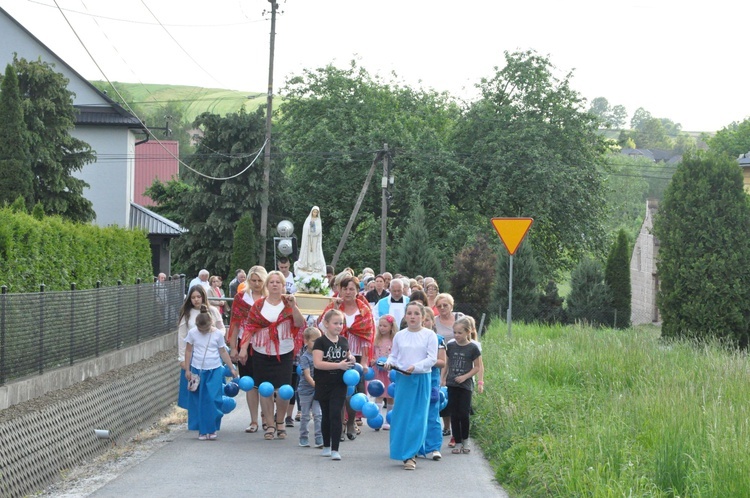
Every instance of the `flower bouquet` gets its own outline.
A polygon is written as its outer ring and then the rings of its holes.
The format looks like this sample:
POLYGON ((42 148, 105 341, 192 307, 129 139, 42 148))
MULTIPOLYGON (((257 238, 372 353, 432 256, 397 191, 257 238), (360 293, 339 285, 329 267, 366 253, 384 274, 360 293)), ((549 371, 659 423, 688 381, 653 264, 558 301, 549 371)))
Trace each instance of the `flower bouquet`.
POLYGON ((331 297, 332 292, 324 275, 315 274, 305 275, 295 279, 295 283, 297 287, 297 291, 295 295, 298 307, 303 314, 310 315, 319 315, 331 301, 331 297))

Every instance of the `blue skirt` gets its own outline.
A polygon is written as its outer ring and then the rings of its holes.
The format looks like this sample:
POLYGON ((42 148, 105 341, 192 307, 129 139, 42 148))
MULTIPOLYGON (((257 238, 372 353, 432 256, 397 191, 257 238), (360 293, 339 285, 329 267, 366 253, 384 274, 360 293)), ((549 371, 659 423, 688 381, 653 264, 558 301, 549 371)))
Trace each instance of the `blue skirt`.
POLYGON ((187 388, 187 380, 185 376, 185 372, 180 366, 179 373, 180 377, 177 404, 179 407, 187 410, 188 408, 189 392, 187 388))
POLYGON ((223 413, 221 409, 223 400, 224 366, 211 370, 201 370, 191 367, 192 374, 200 375, 201 380, 197 391, 193 392, 188 391, 188 430, 196 430, 201 434, 210 434, 219 430, 223 413))
POLYGON ((424 446, 427 433, 428 419, 428 413, 430 405, 431 379, 431 373, 413 374, 409 376, 397 373, 394 407, 391 416, 390 445, 390 459, 402 461, 416 456, 424 446))
MULTIPOLYGON (((440 450, 443 440, 439 406, 440 404, 439 399, 435 401, 430 401, 429 405, 427 425, 427 432, 424 444, 419 453, 421 455, 426 455, 431 452, 440 450)), ((434 367, 431 377, 431 391, 439 390, 440 386, 440 369, 434 367)))

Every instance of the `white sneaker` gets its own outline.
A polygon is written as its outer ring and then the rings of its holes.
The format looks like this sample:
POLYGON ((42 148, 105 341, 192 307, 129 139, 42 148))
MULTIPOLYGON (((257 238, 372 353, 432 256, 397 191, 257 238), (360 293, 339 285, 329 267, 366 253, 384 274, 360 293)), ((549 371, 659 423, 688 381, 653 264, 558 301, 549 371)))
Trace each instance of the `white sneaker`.
POLYGON ((320 456, 325 457, 330 457, 332 456, 332 452, 330 447, 325 447, 321 453, 320 456))
POLYGON ((438 461, 441 460, 442 456, 440 452, 438 451, 434 451, 432 454, 432 458, 434 461, 438 461))
POLYGON ((337 461, 342 459, 340 453, 337 451, 332 451, 331 454, 331 459, 333 460, 337 460, 337 461))

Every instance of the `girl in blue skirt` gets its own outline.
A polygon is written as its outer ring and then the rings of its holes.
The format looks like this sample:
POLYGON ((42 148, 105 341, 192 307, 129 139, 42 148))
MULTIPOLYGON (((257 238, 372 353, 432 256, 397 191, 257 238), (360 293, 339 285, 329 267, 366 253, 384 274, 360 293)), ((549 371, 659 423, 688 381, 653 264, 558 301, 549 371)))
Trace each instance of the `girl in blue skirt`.
POLYGON ((222 409, 224 370, 222 362, 230 366, 233 377, 237 377, 238 373, 226 349, 224 335, 214 327, 212 318, 208 311, 207 305, 203 304, 199 314, 195 320, 196 326, 188 331, 186 339, 185 361, 191 368, 184 373, 188 383, 195 375, 200 379, 197 390, 189 392, 188 401, 188 430, 197 430, 199 434, 198 440, 216 440, 223 413, 222 409))
POLYGON ((423 327, 424 309, 423 304, 414 302, 407 305, 405 312, 407 327, 395 335, 391 352, 385 365, 386 370, 397 369, 397 375, 394 399, 409 400, 408 402, 396 402, 391 415, 390 458, 403 461, 405 470, 414 470, 416 466, 416 456, 424 446, 427 433, 431 388, 431 370, 437 361, 438 341, 434 332, 423 327))

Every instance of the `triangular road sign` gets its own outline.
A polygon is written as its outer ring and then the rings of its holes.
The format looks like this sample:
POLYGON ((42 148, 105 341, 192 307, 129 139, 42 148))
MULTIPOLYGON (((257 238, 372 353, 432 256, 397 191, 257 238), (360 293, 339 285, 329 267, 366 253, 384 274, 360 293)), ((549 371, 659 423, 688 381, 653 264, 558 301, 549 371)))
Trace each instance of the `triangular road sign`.
POLYGON ((491 221, 494 227, 509 253, 509 255, 513 256, 524 238, 533 222, 533 218, 492 218, 491 221))

